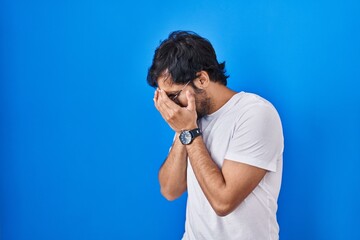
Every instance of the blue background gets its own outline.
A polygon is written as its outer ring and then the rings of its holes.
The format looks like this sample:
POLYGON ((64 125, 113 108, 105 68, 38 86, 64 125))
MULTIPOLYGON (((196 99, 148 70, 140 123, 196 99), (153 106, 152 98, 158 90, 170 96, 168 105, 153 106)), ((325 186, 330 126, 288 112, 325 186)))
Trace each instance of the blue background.
POLYGON ((255 92, 270 100, 277 108, 282 118, 285 138, 284 171, 278 211, 281 239, 360 239, 360 186, 360 96, 359 92, 360 68, 360 3, 354 0, 256 1, 133 1, 129 2, 102 0, 85 1, 1 0, 0 6, 0 240, 90 239, 180 239, 184 229, 186 195, 174 202, 167 202, 160 194, 157 179, 157 172, 166 155, 174 135, 153 106, 153 89, 146 85, 146 76, 155 48, 174 29, 192 30, 207 38, 214 44, 220 62, 226 60, 230 87, 237 91, 255 92))

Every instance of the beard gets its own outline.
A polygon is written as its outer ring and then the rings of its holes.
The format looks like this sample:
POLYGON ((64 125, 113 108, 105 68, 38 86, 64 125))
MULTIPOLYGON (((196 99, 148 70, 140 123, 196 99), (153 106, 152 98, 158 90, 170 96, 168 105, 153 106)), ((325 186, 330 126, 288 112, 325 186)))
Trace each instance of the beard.
POLYGON ((207 95, 205 91, 197 89, 195 97, 196 108, 197 116, 198 120, 199 120, 203 117, 209 114, 211 105, 211 100, 207 95))

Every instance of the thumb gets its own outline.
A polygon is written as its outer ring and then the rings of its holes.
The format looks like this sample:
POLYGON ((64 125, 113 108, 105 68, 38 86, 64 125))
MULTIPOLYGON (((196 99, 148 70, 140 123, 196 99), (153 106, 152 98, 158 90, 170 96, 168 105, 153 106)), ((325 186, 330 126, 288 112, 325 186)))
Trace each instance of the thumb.
POLYGON ((193 93, 191 93, 188 89, 186 92, 187 101, 188 101, 187 109, 190 111, 195 111, 196 109, 195 101, 195 97, 193 93))

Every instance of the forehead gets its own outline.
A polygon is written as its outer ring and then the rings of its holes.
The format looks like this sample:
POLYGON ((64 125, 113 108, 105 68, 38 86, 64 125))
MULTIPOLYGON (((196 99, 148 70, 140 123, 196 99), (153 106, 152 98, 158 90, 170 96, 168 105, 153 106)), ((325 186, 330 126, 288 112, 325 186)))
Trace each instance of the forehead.
POLYGON ((174 83, 171 76, 168 74, 162 74, 157 80, 157 84, 160 89, 165 89, 163 90, 167 91, 165 90, 170 91, 177 88, 177 84, 174 83))

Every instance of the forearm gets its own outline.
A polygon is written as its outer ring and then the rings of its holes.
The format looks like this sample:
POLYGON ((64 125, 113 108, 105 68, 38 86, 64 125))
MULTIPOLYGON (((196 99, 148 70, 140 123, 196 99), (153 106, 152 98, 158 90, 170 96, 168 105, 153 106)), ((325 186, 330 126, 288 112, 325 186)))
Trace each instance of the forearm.
POLYGON ((221 213, 222 209, 228 208, 227 204, 229 199, 228 197, 225 180, 220 168, 216 164, 212 159, 203 141, 202 137, 197 137, 191 144, 186 146, 192 168, 201 188, 208 200, 211 205, 215 211, 221 213))
POLYGON ((161 167, 159 171, 159 180, 161 188, 161 192, 163 196, 169 200, 173 200, 181 196, 184 191, 186 191, 187 185, 186 181, 187 159, 187 155, 186 148, 180 142, 178 138, 178 134, 176 134, 174 143, 167 158, 161 167))

